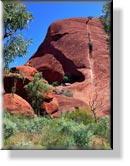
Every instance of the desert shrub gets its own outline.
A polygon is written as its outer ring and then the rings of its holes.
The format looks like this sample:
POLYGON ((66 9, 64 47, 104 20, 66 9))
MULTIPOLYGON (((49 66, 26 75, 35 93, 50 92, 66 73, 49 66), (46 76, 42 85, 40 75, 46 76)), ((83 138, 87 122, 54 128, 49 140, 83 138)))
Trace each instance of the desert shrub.
POLYGON ((77 123, 84 123, 82 124, 86 125, 90 123, 94 123, 94 119, 92 113, 87 109, 82 109, 78 110, 80 109, 75 109, 74 111, 67 113, 69 114, 64 115, 66 119, 75 121, 77 123))
POLYGON ((55 87, 59 85, 59 83, 60 82, 56 81, 52 83, 52 86, 55 87))
POLYGON ((74 138, 76 145, 79 149, 88 149, 89 147, 89 143, 93 135, 94 131, 92 130, 90 125, 86 126, 82 124, 81 124, 77 126, 77 128, 74 133, 74 138))
POLYGON ((105 139, 99 136, 94 135, 89 143, 92 150, 93 149, 112 149, 110 147, 110 143, 107 143, 109 142, 105 139))
POLYGON ((73 95, 71 91, 69 90, 62 89, 61 92, 62 94, 68 97, 73 97, 73 95))
POLYGON ((61 119, 56 119, 52 121, 49 125, 43 128, 43 132, 42 136, 41 145, 47 148, 47 149, 51 148, 66 149, 72 149, 83 148, 87 148, 89 144, 89 140, 90 141, 93 134, 89 129, 89 128, 84 125, 85 124, 80 124, 73 122, 75 121, 65 119, 64 117, 59 118, 61 119))
POLYGON ((11 115, 7 112, 4 113, 4 145, 7 146, 27 147, 26 148, 33 146, 31 147, 37 146, 41 147, 44 149, 110 149, 110 125, 109 118, 107 117, 99 118, 96 124, 93 118, 93 117, 88 110, 76 110, 74 111, 69 113, 65 115, 64 114, 59 118, 55 119, 51 119, 49 116, 32 118, 20 116, 21 115, 11 115))
POLYGON ((43 95, 44 93, 49 91, 50 90, 49 85, 43 82, 42 79, 42 73, 36 73, 34 77, 34 80, 33 81, 29 83, 24 87, 28 94, 29 99, 33 108, 35 112, 35 113, 39 115, 40 113, 41 104, 42 104, 44 99, 44 95, 43 95))
POLYGON ((17 123, 17 124, 19 131, 28 132, 34 134, 34 133, 38 133, 39 132, 40 133, 44 125, 45 126, 50 123, 48 122, 51 121, 47 118, 41 117, 37 117, 33 119, 28 120, 30 119, 22 119, 20 123, 17 123))
POLYGON ((29 134, 28 133, 18 132, 14 135, 13 135, 7 139, 4 143, 5 147, 6 145, 9 146, 16 146, 14 147, 20 146, 18 147, 23 146, 27 146, 32 145, 31 138, 29 141, 29 134))
POLYGON ((98 119, 96 127, 95 125, 95 130, 94 134, 100 136, 104 138, 109 142, 110 142, 110 121, 109 117, 105 117, 98 119))
POLYGON ((12 121, 11 121, 10 117, 11 115, 6 111, 4 114, 3 130, 4 134, 4 138, 7 138, 16 133, 17 129, 17 125, 12 121))
POLYGON ((31 133, 33 134, 37 132, 37 133, 41 131, 42 131, 43 126, 45 126, 49 124, 51 120, 50 117, 41 117, 31 118, 18 115, 11 115, 7 112, 5 112, 4 115, 4 132, 5 136, 7 135, 8 137, 16 133, 16 131, 23 132, 27 132, 31 134, 31 133))

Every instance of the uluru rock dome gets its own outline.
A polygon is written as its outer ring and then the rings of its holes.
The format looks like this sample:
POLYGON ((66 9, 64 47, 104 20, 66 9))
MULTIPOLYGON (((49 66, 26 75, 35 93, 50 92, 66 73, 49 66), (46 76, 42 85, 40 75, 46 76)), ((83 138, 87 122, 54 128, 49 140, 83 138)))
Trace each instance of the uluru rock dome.
POLYGON ((73 96, 75 99, 79 99, 88 104, 91 97, 96 93, 98 93, 98 100, 103 100, 102 112, 100 108, 99 115, 105 114, 109 114, 110 104, 110 62, 109 51, 107 41, 108 37, 104 30, 101 22, 99 18, 94 18, 88 21, 88 18, 68 18, 70 19, 65 19, 57 21, 51 24, 49 28, 46 36, 44 40, 41 44, 36 52, 29 60, 26 64, 27 66, 31 66, 37 69, 38 71, 43 73, 43 77, 50 83, 57 81, 61 84, 64 74, 68 76, 73 80, 73 84, 67 87, 69 89, 73 92, 73 96), (90 57, 89 52, 89 44, 90 37, 93 42, 93 48, 92 57, 90 57))

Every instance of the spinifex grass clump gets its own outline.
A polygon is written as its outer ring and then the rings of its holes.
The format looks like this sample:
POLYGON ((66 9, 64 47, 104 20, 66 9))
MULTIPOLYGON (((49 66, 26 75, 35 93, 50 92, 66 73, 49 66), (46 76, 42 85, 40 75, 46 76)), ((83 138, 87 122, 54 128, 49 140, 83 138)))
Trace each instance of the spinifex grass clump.
POLYGON ((34 80, 33 81, 29 83, 24 87, 28 94, 29 99, 34 110, 37 115, 40 115, 40 110, 42 102, 43 104, 44 97, 44 93, 47 93, 50 89, 48 84, 43 82, 42 75, 42 73, 36 73, 34 77, 34 80))

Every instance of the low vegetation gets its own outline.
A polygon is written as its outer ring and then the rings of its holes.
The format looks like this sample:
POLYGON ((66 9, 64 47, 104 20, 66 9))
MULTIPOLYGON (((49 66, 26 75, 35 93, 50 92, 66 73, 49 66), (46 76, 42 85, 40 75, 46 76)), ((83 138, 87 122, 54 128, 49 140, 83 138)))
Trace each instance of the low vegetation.
POLYGON ((49 116, 30 118, 25 117, 21 116, 11 115, 6 111, 5 110, 4 117, 4 147, 7 149, 19 149, 23 148, 26 149, 36 147, 34 148, 47 149, 110 149, 110 124, 109 119, 108 117, 100 118, 96 124, 93 117, 93 115, 87 110, 76 110, 72 112, 65 115, 63 115, 59 118, 55 119, 51 119, 49 116))

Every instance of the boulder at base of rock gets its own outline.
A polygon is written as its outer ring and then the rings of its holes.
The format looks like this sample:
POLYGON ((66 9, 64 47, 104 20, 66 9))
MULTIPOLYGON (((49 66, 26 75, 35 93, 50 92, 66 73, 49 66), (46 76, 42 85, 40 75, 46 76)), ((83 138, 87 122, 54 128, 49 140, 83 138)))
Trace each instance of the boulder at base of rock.
POLYGON ((4 110, 8 110, 9 113, 14 114, 22 115, 31 117, 35 117, 34 111, 33 110, 30 104, 25 100, 16 94, 5 94, 4 97, 4 110))
POLYGON ((4 73, 4 88, 6 93, 11 93, 12 91, 12 87, 16 86, 16 90, 15 93, 17 94, 26 100, 27 100, 27 94, 24 88, 25 84, 26 85, 33 80, 34 76, 38 71, 34 68, 29 66, 19 66, 12 68, 10 73, 4 73))
POLYGON ((20 74, 16 73, 11 73, 7 74, 4 74, 4 87, 5 93, 12 93, 12 88, 15 87, 15 91, 14 93, 18 94, 20 96, 25 99, 27 99, 27 94, 24 88, 24 86, 28 84, 30 81, 27 79, 21 76, 20 74))
POLYGON ((45 113, 46 112, 49 114, 51 114, 58 111, 58 110, 59 105, 57 99, 55 97, 49 102, 43 102, 43 108, 45 109, 45 113))

